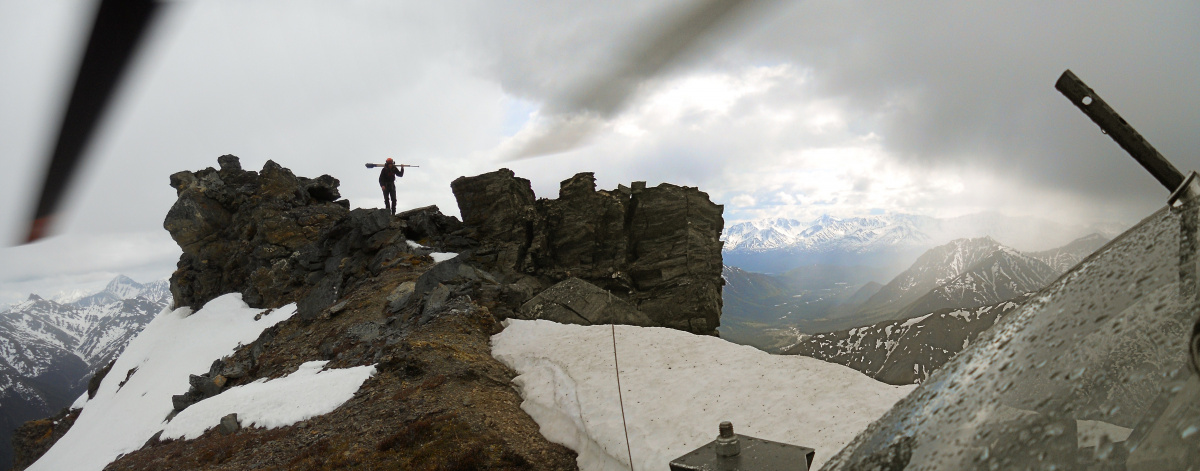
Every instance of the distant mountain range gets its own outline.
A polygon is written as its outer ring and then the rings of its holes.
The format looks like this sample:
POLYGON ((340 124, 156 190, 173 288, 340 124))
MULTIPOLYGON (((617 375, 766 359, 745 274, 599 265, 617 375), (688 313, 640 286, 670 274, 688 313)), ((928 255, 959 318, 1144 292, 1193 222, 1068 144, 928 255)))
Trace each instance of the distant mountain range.
POLYGON ((66 302, 47 300, 35 294, 0 313, 0 469, 8 469, 12 462, 11 432, 25 421, 46 417, 69 405, 86 390, 87 379, 96 370, 108 364, 149 321, 171 303, 168 283, 164 280, 141 284, 123 275, 115 278, 101 291, 66 302))
MULTIPOLYGON (((753 281, 757 287, 777 282, 778 277, 751 273, 736 269, 726 270, 738 276, 727 276, 726 291, 737 293, 725 301, 732 304, 730 336, 723 329, 721 336, 771 351, 808 356, 848 366, 889 384, 909 384, 923 381, 1005 315, 1019 307, 1031 295, 1105 245, 1109 239, 1094 233, 1057 248, 1039 252, 1023 253, 1001 244, 989 237, 956 240, 925 252, 906 270, 882 286, 868 283, 824 310, 822 315, 790 322, 784 319, 772 324, 759 315, 757 323, 747 322, 739 310, 752 306, 752 300, 742 299, 756 293, 743 285, 753 281)), ((766 300, 785 299, 790 295, 784 284, 766 300)))
POLYGON ((998 304, 1038 290, 1109 240, 1101 235, 1089 235, 1056 249, 1032 253, 1023 253, 987 237, 955 240, 927 251, 905 270, 884 285, 869 281, 870 269, 822 266, 803 267, 781 275, 765 275, 730 267, 726 267, 725 308, 722 318, 722 336, 733 341, 771 350, 795 341, 805 334, 842 331, 856 327, 887 324, 946 310, 967 310, 998 304), (823 286, 813 281, 798 283, 788 281, 804 278, 801 274, 826 280, 823 286))
POLYGON ((875 266, 888 278, 900 271, 917 256, 931 248, 959 238, 991 237, 1026 250, 1044 250, 1063 245, 1083 235, 1093 233, 1107 239, 1125 229, 1121 224, 1070 225, 1036 219, 1010 217, 995 213, 981 213, 973 215, 942 219, 916 215, 892 214, 845 218, 824 215, 808 223, 786 218, 767 219, 736 224, 728 227, 722 232, 724 263, 754 272, 767 273, 784 273, 797 267, 811 265, 875 266))

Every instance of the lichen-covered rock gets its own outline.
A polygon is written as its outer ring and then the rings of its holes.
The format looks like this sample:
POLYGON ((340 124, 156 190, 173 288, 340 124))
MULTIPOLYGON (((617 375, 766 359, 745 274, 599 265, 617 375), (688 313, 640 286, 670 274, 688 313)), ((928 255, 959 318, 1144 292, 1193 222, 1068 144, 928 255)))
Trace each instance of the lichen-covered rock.
POLYGON ((528 180, 517 178, 511 170, 503 169, 486 174, 456 179, 452 185, 465 225, 482 245, 472 253, 472 259, 502 275, 503 291, 497 296, 515 309, 545 288, 574 276, 624 299, 649 318, 653 324, 704 334, 715 334, 721 310, 721 254, 722 206, 712 203, 706 194, 694 188, 663 184, 648 189, 643 181, 612 191, 596 190, 593 173, 581 173, 561 183, 559 198, 535 200, 528 180))

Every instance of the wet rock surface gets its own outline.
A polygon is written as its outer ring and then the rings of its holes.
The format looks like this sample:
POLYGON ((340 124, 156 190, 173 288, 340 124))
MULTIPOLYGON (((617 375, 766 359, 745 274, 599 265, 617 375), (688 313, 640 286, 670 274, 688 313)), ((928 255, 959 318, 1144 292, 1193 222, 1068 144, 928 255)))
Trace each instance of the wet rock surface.
POLYGON ((609 292, 632 305, 655 325, 675 328, 696 333, 715 335, 721 309, 721 252, 722 206, 712 203, 706 194, 694 188, 665 184, 647 188, 643 181, 611 191, 596 190, 593 173, 581 173, 562 182, 558 199, 535 199, 528 180, 516 177, 511 170, 504 169, 472 177, 460 177, 451 184, 468 232, 481 246, 471 253, 471 260, 497 276, 502 285, 502 316, 513 316, 524 303, 543 290, 568 278, 577 278, 609 292))

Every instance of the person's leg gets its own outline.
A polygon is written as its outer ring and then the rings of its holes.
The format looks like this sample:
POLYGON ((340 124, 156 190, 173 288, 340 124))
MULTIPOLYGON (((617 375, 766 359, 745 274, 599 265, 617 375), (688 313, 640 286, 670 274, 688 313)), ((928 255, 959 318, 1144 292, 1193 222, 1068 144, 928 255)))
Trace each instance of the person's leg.
POLYGON ((388 185, 388 195, 391 201, 390 210, 393 215, 397 212, 396 201, 396 187, 393 185, 388 185))
POLYGON ((385 209, 391 211, 391 207, 389 201, 389 194, 387 186, 381 185, 381 189, 383 193, 383 196, 385 204, 385 209))

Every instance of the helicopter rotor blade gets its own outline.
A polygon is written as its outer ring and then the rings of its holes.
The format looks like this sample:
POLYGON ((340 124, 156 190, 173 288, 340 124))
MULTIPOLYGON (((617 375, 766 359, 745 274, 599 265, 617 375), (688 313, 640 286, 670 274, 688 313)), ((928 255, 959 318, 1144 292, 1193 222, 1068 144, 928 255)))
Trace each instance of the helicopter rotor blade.
POLYGON ((157 0, 101 0, 54 146, 49 158, 46 173, 24 242, 30 243, 48 235, 50 226, 74 175, 85 157, 87 146, 110 100, 148 27, 159 4, 157 0))
POLYGON ((661 74, 681 60, 724 26, 756 9, 760 12, 778 1, 774 0, 700 0, 689 4, 630 37, 624 49, 610 62, 604 64, 592 73, 568 87, 544 105, 544 122, 511 148, 502 151, 501 160, 514 160, 562 153, 581 147, 589 142, 590 138, 605 127, 607 121, 624 110, 641 84, 661 74))

